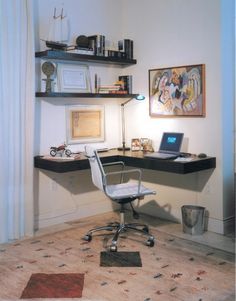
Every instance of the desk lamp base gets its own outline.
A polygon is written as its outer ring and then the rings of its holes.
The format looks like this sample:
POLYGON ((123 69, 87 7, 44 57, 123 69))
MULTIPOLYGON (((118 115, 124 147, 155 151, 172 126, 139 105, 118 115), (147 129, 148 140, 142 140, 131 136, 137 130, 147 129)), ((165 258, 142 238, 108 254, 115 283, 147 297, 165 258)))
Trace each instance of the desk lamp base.
POLYGON ((117 150, 120 151, 128 151, 131 149, 128 147, 118 147, 117 150))

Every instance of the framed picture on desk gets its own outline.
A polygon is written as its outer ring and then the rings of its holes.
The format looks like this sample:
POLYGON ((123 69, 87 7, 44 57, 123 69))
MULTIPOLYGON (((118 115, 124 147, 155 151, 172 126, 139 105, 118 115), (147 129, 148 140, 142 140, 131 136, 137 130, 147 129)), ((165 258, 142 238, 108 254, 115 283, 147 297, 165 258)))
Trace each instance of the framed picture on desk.
POLYGON ((92 142, 99 142, 104 141, 105 137, 104 130, 104 106, 100 105, 88 105, 90 106, 82 105, 76 105, 74 106, 68 106, 66 110, 66 118, 67 140, 67 144, 87 143, 92 142))
POLYGON ((139 138, 133 138, 131 141, 131 151, 137 151, 141 150, 141 142, 139 138))
POLYGON ((149 113, 151 117, 205 117, 205 67, 204 63, 199 65, 194 65, 153 69, 149 70, 149 113))

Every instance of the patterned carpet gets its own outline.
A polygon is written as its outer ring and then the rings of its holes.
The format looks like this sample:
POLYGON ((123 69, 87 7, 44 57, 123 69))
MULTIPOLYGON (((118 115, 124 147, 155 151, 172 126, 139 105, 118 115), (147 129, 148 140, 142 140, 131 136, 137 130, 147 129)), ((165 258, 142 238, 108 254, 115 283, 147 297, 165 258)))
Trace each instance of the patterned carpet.
MULTIPOLYGON (((156 245, 151 248, 144 245, 145 237, 132 235, 128 240, 124 235, 119 242, 118 251, 139 252, 142 263, 141 267, 112 267, 100 266, 100 253, 107 250, 108 238, 100 235, 95 236, 91 242, 85 242, 81 239, 86 231, 95 225, 93 223, 79 223, 70 224, 70 228, 56 233, 44 235, 36 238, 19 241, 11 244, 0 245, 0 300, 18 300, 21 296, 24 297, 24 290, 33 274, 83 274, 79 285, 82 293, 80 300, 133 301, 223 301, 234 300, 235 286, 235 267, 233 261, 234 255, 191 242, 186 241, 153 229, 152 233, 156 238, 156 245), (81 284, 84 280, 83 292, 81 284)), ((58 279, 58 286, 62 286, 58 279)))

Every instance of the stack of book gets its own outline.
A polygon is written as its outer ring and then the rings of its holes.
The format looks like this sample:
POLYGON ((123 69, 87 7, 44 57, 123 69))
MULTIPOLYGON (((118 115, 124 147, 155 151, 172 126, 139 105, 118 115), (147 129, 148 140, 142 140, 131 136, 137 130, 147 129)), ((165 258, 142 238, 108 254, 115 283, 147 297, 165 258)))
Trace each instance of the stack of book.
POLYGON ((98 93, 107 94, 132 94, 132 76, 130 75, 122 75, 118 77, 118 81, 117 81, 112 85, 103 85, 99 86, 98 91, 98 93))
POLYGON ((94 50, 92 48, 88 48, 75 46, 68 46, 66 50, 67 52, 81 54, 90 55, 94 55, 94 50))
MULTIPOLYGON (((120 91, 123 95, 125 92, 120 90, 121 86, 119 85, 113 84, 115 85, 102 85, 100 86, 98 91, 100 92, 98 93, 105 94, 120 94, 120 91)), ((127 94, 127 91, 126 92, 127 94)))

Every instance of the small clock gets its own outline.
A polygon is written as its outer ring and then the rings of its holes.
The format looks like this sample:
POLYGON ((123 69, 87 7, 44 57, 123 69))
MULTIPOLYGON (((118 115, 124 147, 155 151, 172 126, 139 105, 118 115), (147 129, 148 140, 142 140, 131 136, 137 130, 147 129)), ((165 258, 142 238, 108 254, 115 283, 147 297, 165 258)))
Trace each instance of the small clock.
POLYGON ((42 64, 42 70, 44 74, 45 74, 47 78, 42 80, 46 82, 46 92, 52 92, 52 83, 53 79, 49 78, 55 73, 56 67, 52 62, 48 61, 47 61, 42 64))
POLYGON ((53 63, 49 61, 47 61, 43 63, 42 66, 42 70, 44 74, 48 77, 52 76, 54 73, 56 68, 55 67, 53 63))

